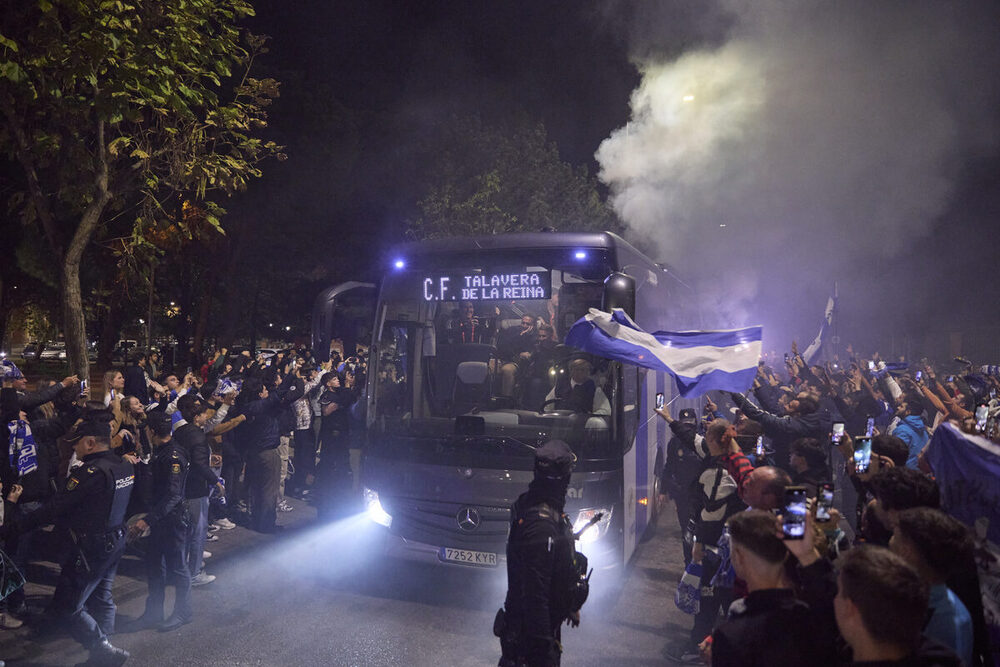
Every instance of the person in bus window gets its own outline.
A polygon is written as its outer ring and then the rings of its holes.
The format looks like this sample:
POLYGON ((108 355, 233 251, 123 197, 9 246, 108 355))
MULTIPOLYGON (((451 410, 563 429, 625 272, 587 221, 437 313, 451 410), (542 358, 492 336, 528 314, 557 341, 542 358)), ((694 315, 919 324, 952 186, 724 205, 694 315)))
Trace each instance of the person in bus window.
POLYGON ((492 331, 485 320, 481 320, 475 313, 475 307, 472 302, 462 301, 455 317, 451 324, 449 342, 457 344, 468 343, 490 343, 492 338, 492 331))
POLYGON ((593 368, 590 362, 585 359, 579 358, 569 362, 569 377, 562 375, 548 395, 545 400, 547 409, 554 404, 554 409, 601 415, 610 415, 610 403, 606 395, 591 376, 593 368))
POLYGON ((528 313, 521 317, 520 327, 501 330, 498 336, 497 346, 499 355, 504 364, 500 367, 501 389, 501 396, 513 396, 517 377, 527 368, 538 337, 535 318, 528 313))

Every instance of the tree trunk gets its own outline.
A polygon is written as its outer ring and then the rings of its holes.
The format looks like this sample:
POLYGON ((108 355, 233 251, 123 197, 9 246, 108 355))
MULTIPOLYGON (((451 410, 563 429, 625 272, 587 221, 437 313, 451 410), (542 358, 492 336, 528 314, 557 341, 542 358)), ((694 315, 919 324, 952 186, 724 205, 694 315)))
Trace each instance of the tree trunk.
POLYGON ((202 355, 204 344, 203 346, 212 300, 212 291, 210 287, 214 279, 214 271, 209 269, 206 276, 200 282, 200 286, 198 298, 198 308, 194 327, 192 347, 195 355, 200 358, 202 355))
POLYGON ((97 121, 97 172, 95 176, 94 199, 84 212, 62 259, 60 278, 60 296, 62 301, 65 339, 70 372, 79 375, 80 379, 89 378, 89 361, 87 355, 86 326, 83 311, 79 272, 83 254, 95 231, 101 216, 111 197, 108 187, 108 169, 106 160, 103 121, 97 121))

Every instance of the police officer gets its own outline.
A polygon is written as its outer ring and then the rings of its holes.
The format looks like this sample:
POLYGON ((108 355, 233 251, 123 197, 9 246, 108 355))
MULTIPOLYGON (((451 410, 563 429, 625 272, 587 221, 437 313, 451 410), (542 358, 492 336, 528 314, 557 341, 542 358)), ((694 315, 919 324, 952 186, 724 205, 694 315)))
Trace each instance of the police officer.
POLYGON ((511 508, 511 524, 506 553, 507 557, 508 590, 503 610, 498 615, 495 633, 501 638, 502 656, 499 667, 550 667, 559 665, 561 656, 560 631, 563 622, 568 620, 575 628, 580 622, 579 610, 586 598, 586 580, 580 571, 586 569, 585 560, 575 551, 573 531, 569 519, 563 511, 568 484, 576 458, 569 446, 561 440, 550 440, 536 450, 534 476, 527 492, 521 495, 511 508))
POLYGON ((171 433, 171 417, 162 412, 154 412, 149 415, 147 424, 153 449, 150 464, 152 479, 151 509, 145 517, 139 519, 129 528, 129 539, 136 539, 149 530, 150 536, 145 556, 148 585, 148 595, 144 613, 136 622, 136 629, 157 626, 163 632, 174 630, 191 621, 192 613, 190 602, 191 578, 186 559, 186 537, 190 520, 185 499, 185 487, 189 469, 187 451, 173 439, 171 433), (165 591, 169 578, 177 589, 174 610, 167 622, 163 622, 165 591))
POLYGON ((128 652, 111 644, 107 637, 114 632, 116 607, 112 598, 112 584, 126 545, 124 524, 125 514, 134 483, 133 466, 110 451, 111 412, 97 411, 86 415, 66 438, 81 464, 72 470, 63 489, 36 511, 23 515, 16 524, 20 533, 53 522, 67 529, 74 545, 63 564, 50 609, 68 617, 71 635, 90 650, 90 664, 121 665, 129 658, 128 652))

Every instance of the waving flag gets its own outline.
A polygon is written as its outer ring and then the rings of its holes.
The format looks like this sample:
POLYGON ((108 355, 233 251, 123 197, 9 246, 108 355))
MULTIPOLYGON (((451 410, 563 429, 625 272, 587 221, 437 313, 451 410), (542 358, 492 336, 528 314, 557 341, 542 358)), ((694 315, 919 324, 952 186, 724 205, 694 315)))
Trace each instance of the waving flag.
POLYGON ((597 355, 654 370, 667 372, 674 377, 680 394, 685 397, 698 396, 713 390, 744 392, 753 384, 761 351, 762 326, 726 331, 644 332, 620 308, 608 313, 592 308, 589 313, 574 324, 566 335, 566 343, 597 355))
POLYGON ((838 299, 838 292, 836 282, 833 289, 833 294, 829 297, 824 314, 824 320, 817 336, 803 353, 802 355, 807 364, 811 364, 819 355, 825 342, 828 340, 833 323, 834 316, 836 312, 838 299))

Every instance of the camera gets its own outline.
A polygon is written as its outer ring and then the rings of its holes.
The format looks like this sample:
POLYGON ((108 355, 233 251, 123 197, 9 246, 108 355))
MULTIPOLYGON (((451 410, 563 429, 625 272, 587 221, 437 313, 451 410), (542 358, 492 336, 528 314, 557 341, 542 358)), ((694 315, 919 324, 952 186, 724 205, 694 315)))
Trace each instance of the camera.
POLYGON ((807 489, 803 486, 790 486, 785 488, 784 497, 784 510, 782 516, 782 530, 784 539, 793 540, 802 540, 805 534, 806 514, 808 510, 807 501, 807 489))
POLYGON ((836 445, 840 443, 845 431, 845 422, 834 422, 832 426, 831 438, 832 444, 836 445))
POLYGON ((859 438, 856 443, 854 454, 854 458, 855 472, 859 474, 867 473, 870 466, 871 454, 872 438, 869 436, 864 438, 859 438))
POLYGON ((820 485, 817 489, 817 508, 816 519, 820 522, 828 522, 831 518, 830 512, 833 507, 834 495, 834 486, 832 482, 828 482, 820 485))

